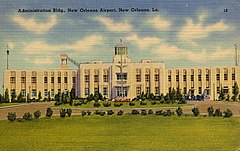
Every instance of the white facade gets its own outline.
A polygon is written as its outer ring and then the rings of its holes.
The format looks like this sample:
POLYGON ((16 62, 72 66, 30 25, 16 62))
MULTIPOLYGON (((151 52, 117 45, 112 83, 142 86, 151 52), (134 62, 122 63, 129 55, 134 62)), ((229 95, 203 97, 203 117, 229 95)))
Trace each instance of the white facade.
POLYGON ((219 91, 222 87, 226 93, 232 94, 234 82, 240 83, 240 67, 236 66, 195 68, 173 68, 165 69, 164 62, 154 62, 150 60, 143 60, 139 62, 131 62, 128 53, 128 49, 121 41, 115 48, 115 54, 111 63, 105 63, 101 61, 93 61, 89 63, 81 64, 77 70, 67 70, 67 60, 71 60, 65 55, 60 55, 61 61, 60 70, 4 70, 4 88, 17 95, 21 92, 25 96, 29 93, 31 98, 37 98, 38 91, 42 92, 43 98, 47 96, 47 92, 50 92, 51 96, 52 97, 59 92, 70 91, 73 87, 76 91, 76 95, 83 98, 88 96, 91 94, 100 93, 107 97, 112 99, 122 97, 131 99, 137 96, 143 92, 146 93, 152 93, 156 95, 164 94, 168 93, 171 88, 179 89, 186 95, 204 95, 204 98, 213 100, 218 98, 219 91))

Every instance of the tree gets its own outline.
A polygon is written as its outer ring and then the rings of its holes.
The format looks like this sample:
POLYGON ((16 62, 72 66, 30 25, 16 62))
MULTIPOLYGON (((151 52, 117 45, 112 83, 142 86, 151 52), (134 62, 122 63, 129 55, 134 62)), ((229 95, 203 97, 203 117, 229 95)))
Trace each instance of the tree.
POLYGON ((223 91, 223 90, 222 86, 220 90, 219 97, 218 96, 219 100, 220 101, 224 100, 224 95, 225 95, 223 91))
POLYGON ((28 92, 27 97, 27 102, 30 102, 30 94, 28 92))
POLYGON ((38 96, 38 100, 41 101, 42 99, 41 91, 39 91, 38 96))
POLYGON ((11 102, 16 102, 16 97, 17 97, 14 91, 11 95, 11 102))
POLYGON ((215 115, 214 114, 214 110, 212 106, 210 107, 208 107, 207 112, 208 110, 208 115, 211 116, 215 115))
POLYGON ((47 108, 46 112, 46 116, 50 118, 53 114, 53 110, 51 108, 47 108))
POLYGON ((181 107, 178 107, 176 110, 177 115, 180 116, 183 114, 183 111, 181 107))
POLYGON ((237 82, 234 82, 233 91, 233 98, 232 96, 233 101, 237 101, 239 93, 239 88, 237 82))
POLYGON ((18 96, 17 97, 17 101, 19 102, 23 102, 23 96, 21 92, 20 92, 18 96))
POLYGON ((170 99, 174 101, 176 100, 176 90, 173 88, 169 93, 170 99))
POLYGON ((5 91, 4 99, 7 104, 9 101, 9 92, 7 88, 5 91))
POLYGON ((198 116, 200 112, 198 108, 196 107, 195 106, 192 110, 192 111, 195 117, 196 116, 197 117, 198 116))
POLYGON ((0 93, 0 103, 3 103, 4 99, 4 98, 0 93))
POLYGON ((51 100, 50 91, 48 91, 48 100, 50 103, 51 100))

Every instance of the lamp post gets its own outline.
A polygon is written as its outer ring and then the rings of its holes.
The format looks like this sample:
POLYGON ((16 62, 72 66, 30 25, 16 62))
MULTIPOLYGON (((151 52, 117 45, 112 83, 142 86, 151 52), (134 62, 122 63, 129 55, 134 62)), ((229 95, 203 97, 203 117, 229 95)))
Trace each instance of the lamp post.
POLYGON ((7 44, 7 70, 8 68, 8 60, 9 52, 8 48, 9 48, 7 44))

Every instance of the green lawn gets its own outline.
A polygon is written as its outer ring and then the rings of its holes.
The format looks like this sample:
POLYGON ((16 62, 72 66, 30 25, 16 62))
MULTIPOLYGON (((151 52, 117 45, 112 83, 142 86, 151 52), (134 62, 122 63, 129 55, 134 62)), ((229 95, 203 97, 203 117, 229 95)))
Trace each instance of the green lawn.
MULTIPOLYGON (((110 108, 153 108, 166 107, 170 107, 187 106, 192 106, 194 105, 186 104, 176 104, 178 103, 170 104, 163 104, 157 103, 159 104, 152 105, 150 101, 147 101, 147 105, 140 105, 140 102, 135 102, 135 106, 129 106, 129 103, 127 102, 121 102, 124 104, 120 107, 116 107, 114 106, 114 102, 111 102, 111 106, 109 107, 104 107, 103 104, 103 100, 102 102, 98 102, 102 105, 99 107, 98 108, 107 108, 105 109, 110 108)), ((71 106, 68 104, 56 106, 52 107, 55 108, 95 108, 97 107, 94 107, 94 101, 90 102, 86 104, 82 104, 81 106, 71 106)), ((118 103, 120 103, 119 101, 118 103)))
POLYGON ((20 104, 25 104, 23 103, 0 103, 0 107, 7 106, 17 105, 20 104))
POLYGON ((106 115, 102 117, 100 116, 94 115, 82 117, 83 116, 75 116, 62 119, 58 117, 55 117, 51 119, 42 118, 38 121, 18 122, 11 123, 7 121, 0 121, 0 133, 1 137, 0 146, 0 150, 82 150, 110 150, 148 150, 146 151, 159 150, 165 151, 168 150, 187 150, 191 151, 195 150, 204 151, 219 151, 223 150, 230 151, 238 151, 240 148, 240 118, 234 117, 228 118, 200 117, 196 118, 192 116, 182 117, 173 116, 171 117, 167 117, 152 115, 143 116, 141 115, 129 115, 125 114, 122 116, 115 115, 111 116, 106 115))

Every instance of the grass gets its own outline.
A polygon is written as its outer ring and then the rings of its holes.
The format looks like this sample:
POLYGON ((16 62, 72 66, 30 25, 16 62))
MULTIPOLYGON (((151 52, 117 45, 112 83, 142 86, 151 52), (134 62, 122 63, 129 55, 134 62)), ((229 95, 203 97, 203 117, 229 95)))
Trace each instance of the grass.
POLYGON ((0 103, 0 107, 9 106, 16 105, 23 104, 25 103, 0 103))
POLYGON ((125 114, 122 116, 110 116, 106 115, 102 117, 100 116, 94 115, 82 117, 83 116, 75 116, 62 119, 58 117, 54 117, 51 119, 42 118, 38 120, 23 122, 15 122, 11 123, 7 121, 0 121, 0 133, 1 137, 0 146, 0 150, 81 150, 117 150, 160 150, 164 151, 169 150, 180 150, 219 151, 223 150, 232 151, 237 151, 240 147, 240 118, 235 117, 227 118, 200 117, 196 118, 192 116, 182 117, 173 116, 171 117, 167 117, 152 115, 143 116, 141 115, 131 115, 125 114))
MULTIPOLYGON (((152 105, 150 101, 147 101, 147 105, 140 105, 140 102, 138 101, 136 101, 134 106, 129 106, 129 102, 121 102, 124 104, 120 107, 116 107, 114 106, 114 102, 111 102, 111 106, 109 107, 104 107, 103 104, 104 102, 102 101, 98 103, 102 104, 101 105, 101 106, 97 108, 106 108, 106 109, 109 108, 153 108, 166 107, 170 107, 187 106, 193 106, 190 104, 176 104, 178 103, 170 104, 162 104, 158 103, 154 105, 152 105)), ((97 107, 94 107, 94 101, 92 101, 85 104, 80 105, 82 106, 71 106, 68 104, 61 105, 52 107, 55 108, 95 108, 97 107)), ((120 103, 119 101, 118 103, 120 103)))

